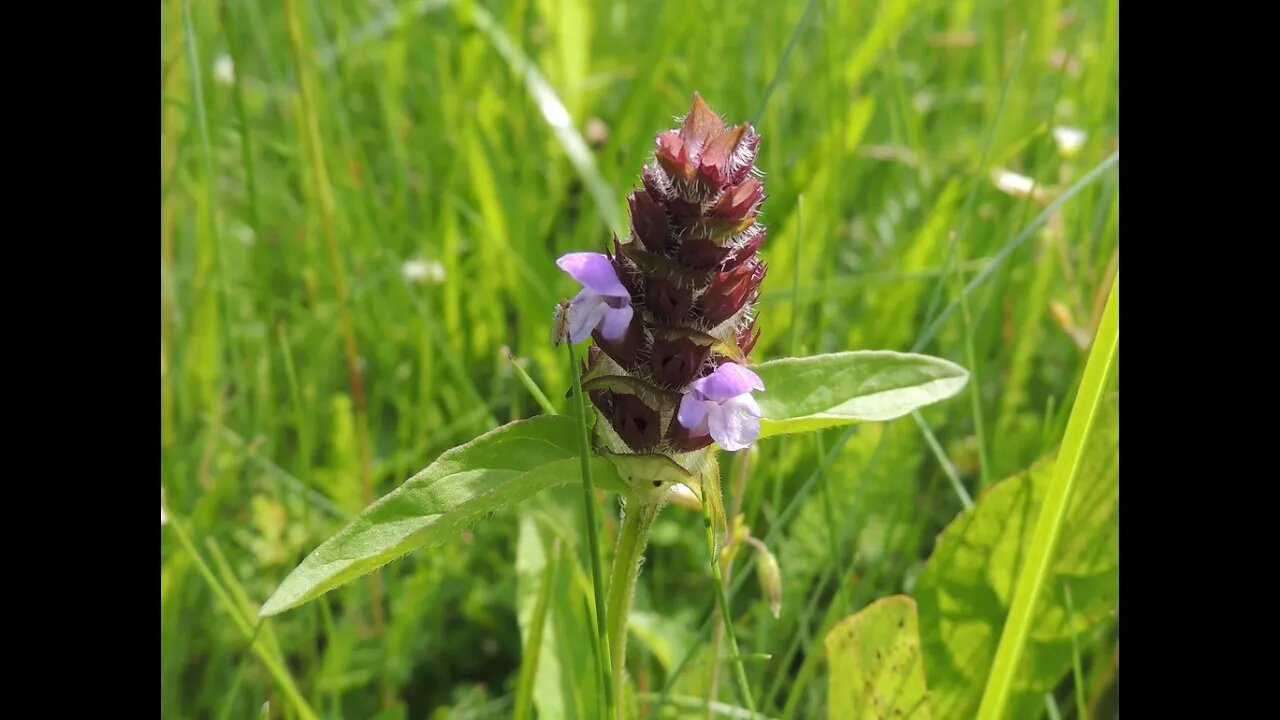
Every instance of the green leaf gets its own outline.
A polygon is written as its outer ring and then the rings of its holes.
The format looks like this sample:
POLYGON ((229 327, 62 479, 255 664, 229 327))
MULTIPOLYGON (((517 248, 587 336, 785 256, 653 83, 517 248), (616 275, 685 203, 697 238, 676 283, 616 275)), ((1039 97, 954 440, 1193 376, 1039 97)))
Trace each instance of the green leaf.
MULTIPOLYGON (((919 604, 922 636, 933 710, 941 717, 975 717, 1014 595, 1016 578, 1026 562, 1036 521, 1048 493, 1054 471, 1055 457, 1047 456, 1025 471, 994 485, 943 531, 912 592, 919 604)), ((1118 607, 1119 579, 1118 513, 1119 438, 1118 395, 1103 403, 1092 434, 1084 448, 1076 486, 1062 524, 1060 540, 1049 565, 1043 594, 1031 617, 1026 647, 1014 676, 1008 717, 1026 717, 1025 708, 1042 708, 1044 692, 1053 688, 1071 669, 1072 637, 1092 632, 1110 623, 1118 607), (1072 603, 1067 605, 1064 587, 1069 587, 1072 603)))
POLYGON ((666 672, 671 671, 688 650, 693 642, 693 637, 682 618, 675 618, 651 612, 633 611, 628 618, 628 627, 630 635, 644 645, 666 672))
POLYGON ((798 358, 786 358, 751 366, 764 382, 765 389, 756 396, 762 411, 760 437, 812 431, 860 422, 888 421, 903 416, 914 410, 954 396, 966 385, 970 374, 963 368, 946 360, 924 355, 886 351, 853 351, 798 358))
POLYGON ((877 720, 881 718, 928 720, 931 716, 927 697, 925 674, 920 647, 916 604, 910 597, 899 595, 877 601, 839 623, 826 635, 825 645, 829 663, 828 718, 832 720, 877 720))
POLYGON ((550 520, 544 530, 531 516, 536 511, 522 511, 516 557, 518 619, 522 636, 524 657, 514 718, 535 716, 519 712, 527 709, 529 699, 536 709, 536 717, 581 720, 605 716, 593 637, 594 617, 590 609, 591 580, 570 548, 580 543, 582 539, 574 525, 577 492, 566 491, 549 494, 537 503, 537 512, 550 520))
POLYGON ((546 623, 560 558, 560 544, 555 542, 549 558, 543 549, 534 522, 527 516, 521 518, 516 568, 518 573, 517 592, 518 621, 522 632, 523 652, 518 680, 513 719, 522 720, 533 717, 532 708, 535 678, 537 678, 546 623), (540 573, 535 563, 542 563, 540 573), (532 572, 527 565, 534 565, 532 572), (534 558, 532 562, 526 561, 530 557, 534 558))
MULTIPOLYGON (((317 548, 284 581, 259 612, 263 618, 296 607, 416 549, 451 538, 480 516, 514 505, 547 488, 581 481, 577 443, 577 421, 567 416, 544 416, 505 425, 447 452, 395 490, 371 505, 346 527, 317 548)), ((620 491, 622 485, 610 462, 597 458, 591 461, 596 487, 620 491)))
POLYGON ((693 485, 698 481, 691 473, 668 456, 654 453, 623 454, 601 451, 600 456, 608 460, 615 468, 622 481, 629 486, 639 489, 649 487, 658 488, 665 485, 678 484, 693 485))

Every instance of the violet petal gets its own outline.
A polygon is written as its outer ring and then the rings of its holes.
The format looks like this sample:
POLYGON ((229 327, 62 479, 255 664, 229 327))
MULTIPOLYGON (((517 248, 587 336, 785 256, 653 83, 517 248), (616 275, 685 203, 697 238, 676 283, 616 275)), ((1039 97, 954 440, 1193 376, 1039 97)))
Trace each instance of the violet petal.
POLYGON ((758 375, 745 367, 736 363, 724 363, 717 368, 713 374, 694 382, 696 389, 709 399, 719 402, 725 401, 753 390, 763 390, 764 386, 758 375))
POLYGON ((600 253, 577 252, 564 255, 556 261, 557 265, 581 284, 588 290, 600 295, 630 299, 630 294, 619 280, 615 270, 607 255, 600 253))

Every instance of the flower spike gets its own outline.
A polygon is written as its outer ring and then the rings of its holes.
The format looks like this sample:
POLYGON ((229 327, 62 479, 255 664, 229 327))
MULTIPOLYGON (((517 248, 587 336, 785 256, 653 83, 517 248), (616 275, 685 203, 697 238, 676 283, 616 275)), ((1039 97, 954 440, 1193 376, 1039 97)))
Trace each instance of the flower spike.
POLYGON ((766 197, 761 174, 754 168, 761 137, 749 123, 728 127, 697 93, 679 127, 656 134, 653 161, 643 168, 640 187, 629 194, 630 231, 625 239, 614 239, 610 253, 568 253, 556 263, 583 286, 559 319, 572 342, 593 338, 592 360, 584 370, 583 384, 611 435, 597 439, 612 452, 680 454, 701 450, 714 442, 729 452, 750 447, 758 437, 761 411, 752 393, 765 389, 759 377, 745 365, 759 338, 753 307, 767 268, 758 254, 768 235, 757 220, 766 197))

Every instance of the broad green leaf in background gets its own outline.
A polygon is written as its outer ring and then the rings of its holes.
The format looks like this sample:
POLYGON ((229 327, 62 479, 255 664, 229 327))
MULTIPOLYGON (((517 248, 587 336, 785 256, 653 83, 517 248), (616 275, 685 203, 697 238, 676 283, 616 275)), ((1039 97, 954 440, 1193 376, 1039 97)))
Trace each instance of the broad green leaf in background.
MULTIPOLYGON (((447 452, 395 490, 370 506, 345 528, 317 548, 284 581, 259 612, 265 617, 293 608, 416 549, 448 539, 478 517, 516 504, 547 488, 581 481, 577 441, 577 421, 567 416, 544 416, 505 425, 447 452)), ((597 487, 614 491, 622 488, 611 463, 598 458, 592 460, 592 471, 597 487)))
POLYGON ((925 672, 922 658, 915 601, 906 596, 898 595, 879 600, 837 624, 826 636, 825 644, 829 665, 828 716, 830 720, 876 720, 883 718, 926 720, 930 718, 925 672))
MULTIPOLYGON (((1013 596, 1015 583, 1054 469, 1054 457, 1045 457, 1026 471, 996 484, 939 535, 935 550, 911 592, 919 604, 921 632, 933 711, 941 717, 974 717, 1013 596)), ((1014 683, 1007 718, 1043 708, 1043 692, 1054 687, 1071 668, 1071 639, 1106 627, 1118 611, 1119 559, 1118 530, 1119 455, 1118 394, 1104 400, 1092 434, 1085 447, 1077 482, 1041 598, 1031 620, 1029 637, 1014 683), (1063 586, 1069 587, 1072 602, 1069 613, 1063 586)))
MULTIPOLYGON (((783 619, 779 631, 788 637, 793 636, 796 614, 809 600, 809 589, 832 563, 832 552, 836 553, 841 563, 853 563, 855 571, 864 572, 885 564, 884 555, 902 532, 892 518, 918 511, 916 488, 901 480, 918 472, 922 460, 928 457, 922 452, 918 430, 910 423, 866 424, 844 444, 824 474, 825 491, 811 493, 801 504, 787 532, 779 543, 779 561, 786 570, 784 577, 783 619), (829 524, 829 518, 835 521, 834 533, 829 524)), ((797 443, 797 452, 813 452, 813 446, 797 443)))
POLYGON ((534 682, 541 666, 541 651, 554 586, 556 570, 560 562, 561 546, 555 542, 549 555, 543 551, 537 529, 531 517, 523 516, 520 521, 520 540, 517 546, 517 607, 523 650, 514 706, 513 719, 524 720, 533 717, 534 682), (537 562, 542 564, 541 573, 537 572, 537 562), (525 559, 532 556, 533 564, 525 559))
POLYGON ((529 692, 538 717, 587 720, 603 716, 602 698, 595 680, 598 676, 592 635, 594 620, 587 603, 592 584, 572 548, 578 539, 571 523, 575 503, 565 501, 560 509, 549 507, 555 499, 568 500, 572 495, 547 497, 548 502, 538 504, 557 517, 553 525, 575 537, 556 537, 532 518, 532 513, 522 513, 516 556, 517 588, 517 607, 526 663, 534 662, 532 678, 521 679, 521 692, 529 692))
POLYGON ((760 437, 818 430, 860 422, 888 421, 903 416, 914 410, 954 396, 966 385, 969 375, 965 369, 949 361, 924 355, 886 351, 853 351, 798 358, 786 358, 751 366, 764 382, 765 390, 756 396, 762 411, 760 437))
POLYGON ((633 611, 628 618, 628 627, 631 637, 643 644, 665 670, 669 671, 675 667, 693 643, 694 639, 685 618, 671 617, 652 612, 633 611))

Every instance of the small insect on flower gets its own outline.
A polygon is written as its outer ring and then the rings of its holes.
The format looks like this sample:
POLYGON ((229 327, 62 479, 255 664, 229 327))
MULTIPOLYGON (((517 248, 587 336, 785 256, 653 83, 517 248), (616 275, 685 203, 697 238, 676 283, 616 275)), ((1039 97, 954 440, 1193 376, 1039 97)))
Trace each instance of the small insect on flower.
POLYGON ((554 312, 552 330, 552 341, 553 345, 558 347, 569 337, 569 313, 570 301, 567 299, 562 299, 556 306, 554 312))

